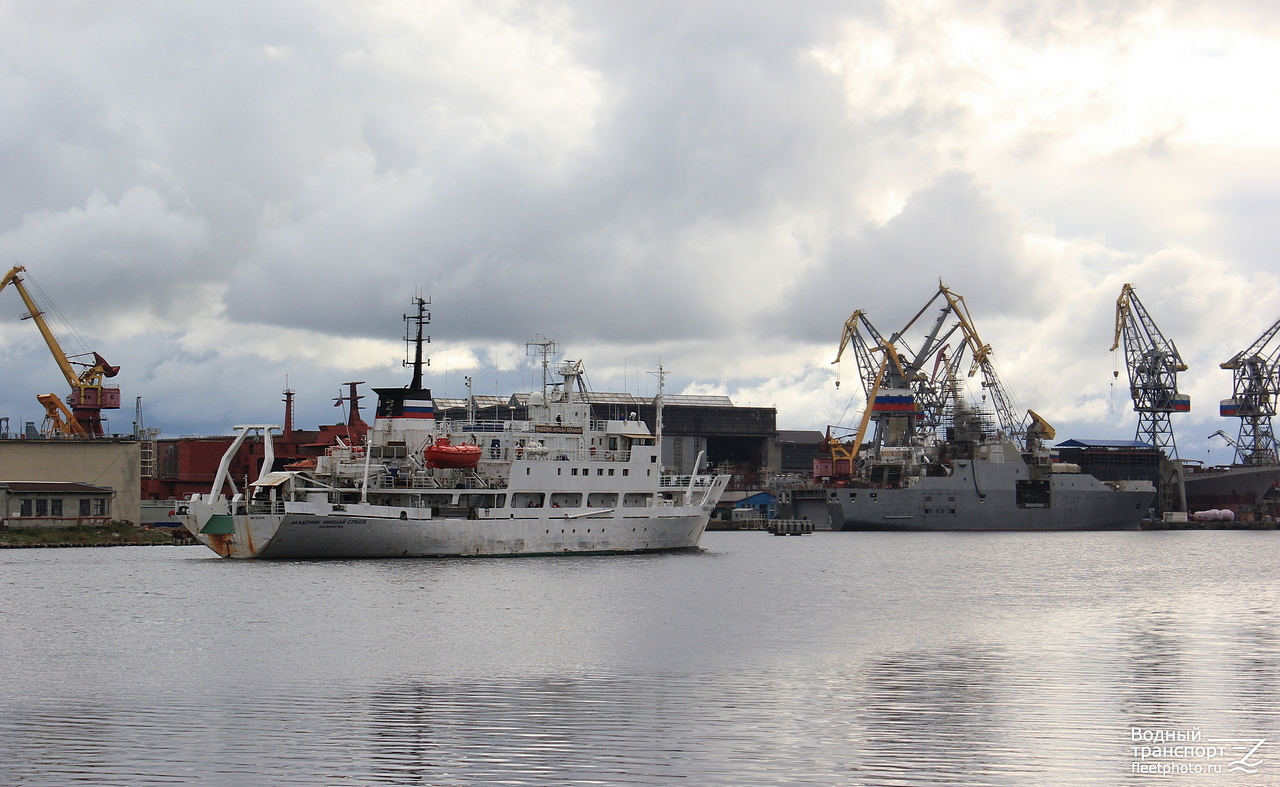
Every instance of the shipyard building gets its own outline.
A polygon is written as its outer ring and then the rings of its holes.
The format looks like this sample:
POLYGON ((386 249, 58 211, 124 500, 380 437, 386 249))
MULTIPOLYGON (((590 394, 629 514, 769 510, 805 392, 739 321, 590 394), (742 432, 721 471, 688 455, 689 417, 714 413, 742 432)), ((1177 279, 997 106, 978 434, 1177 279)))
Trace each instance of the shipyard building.
POLYGON ((23 436, 0 438, 0 525, 7 527, 62 527, 85 524, 103 524, 113 520, 140 523, 141 478, 143 465, 142 446, 138 440, 129 438, 61 439, 27 438, 23 436))
MULTIPOLYGON (((703 454, 703 468, 712 467, 734 475, 737 484, 759 483, 762 477, 779 469, 781 456, 777 441, 776 408, 735 406, 728 396, 663 395, 662 458, 663 465, 679 475, 691 472, 699 454, 703 454)), ((506 398, 494 396, 474 396, 469 399, 435 398, 436 417, 456 421, 525 419, 531 394, 519 393, 506 398)), ((643 422, 652 433, 657 431, 657 410, 654 399, 623 393, 585 391, 577 394, 590 404, 593 418, 601 420, 633 420, 643 422)))

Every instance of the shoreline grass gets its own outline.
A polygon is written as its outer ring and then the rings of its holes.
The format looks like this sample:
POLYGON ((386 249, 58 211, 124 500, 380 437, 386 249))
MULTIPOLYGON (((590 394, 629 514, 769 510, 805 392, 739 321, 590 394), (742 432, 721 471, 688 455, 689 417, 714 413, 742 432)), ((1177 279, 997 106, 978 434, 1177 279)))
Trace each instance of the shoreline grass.
POLYGON ((62 528, 0 528, 0 548, 101 546, 162 545, 177 543, 170 530, 146 529, 124 522, 114 522, 107 525, 95 526, 80 525, 62 528))

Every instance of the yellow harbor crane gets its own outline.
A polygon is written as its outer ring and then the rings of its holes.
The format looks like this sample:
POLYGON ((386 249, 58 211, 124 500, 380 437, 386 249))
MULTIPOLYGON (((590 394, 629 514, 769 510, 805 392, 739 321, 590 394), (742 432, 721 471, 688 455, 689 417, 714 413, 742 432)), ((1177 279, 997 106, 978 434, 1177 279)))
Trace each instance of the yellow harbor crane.
POLYGON ((115 377, 120 367, 111 366, 97 352, 87 353, 83 356, 69 356, 62 348, 44 317, 44 312, 32 297, 20 276, 27 269, 16 265, 0 281, 0 292, 12 284, 29 312, 21 318, 34 320, 59 369, 72 389, 66 403, 53 393, 36 396, 46 411, 46 433, 56 436, 103 437, 101 410, 120 408, 120 392, 118 388, 103 384, 104 378, 115 377), (90 355, 92 359, 76 360, 90 355), (76 366, 82 367, 83 371, 77 372, 76 366))
POLYGON ((1025 419, 1014 415, 1017 409, 998 376, 991 359, 992 348, 979 337, 964 300, 939 281, 938 291, 903 328, 885 339, 860 309, 854 312, 845 323, 835 363, 839 363, 847 350, 854 350, 867 404, 853 440, 842 440, 828 433, 824 448, 831 454, 835 475, 850 473, 860 451, 869 441, 878 447, 911 445, 923 435, 937 432, 966 408, 961 395, 960 368, 966 354, 970 360, 969 378, 980 373, 984 400, 989 398, 1001 430, 1014 440, 1026 440, 1028 445, 1056 437, 1053 427, 1039 415, 1029 410, 1025 419), (944 302, 917 350, 908 346, 903 336, 940 299, 944 302), (955 334, 961 341, 953 353, 948 341, 955 334), (875 434, 869 434, 870 422, 876 422, 875 434), (933 373, 926 373, 926 366, 932 361, 933 373))

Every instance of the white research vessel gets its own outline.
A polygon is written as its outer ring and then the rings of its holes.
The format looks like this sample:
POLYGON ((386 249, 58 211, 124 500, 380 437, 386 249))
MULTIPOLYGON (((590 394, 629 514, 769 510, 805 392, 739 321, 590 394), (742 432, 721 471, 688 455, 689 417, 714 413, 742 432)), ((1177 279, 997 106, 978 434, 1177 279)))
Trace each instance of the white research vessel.
POLYGON ((225 557, 279 559, 516 555, 641 552, 695 548, 730 476, 699 474, 700 457, 689 476, 664 475, 660 464, 661 392, 657 398, 657 435, 639 419, 603 420, 593 419, 579 362, 565 362, 556 367, 564 382, 530 395, 527 420, 436 420, 430 391, 420 387, 420 361, 410 387, 377 389, 378 409, 365 446, 336 446, 317 459, 315 469, 272 471, 271 426, 243 426, 223 458, 210 494, 193 496, 178 510, 184 525, 201 542, 225 557), (242 441, 254 431, 264 434, 263 472, 243 490, 237 490, 226 472, 242 441), (470 457, 443 458, 431 449, 444 442, 453 447, 468 447, 470 457), (231 482, 231 496, 221 493, 231 482))

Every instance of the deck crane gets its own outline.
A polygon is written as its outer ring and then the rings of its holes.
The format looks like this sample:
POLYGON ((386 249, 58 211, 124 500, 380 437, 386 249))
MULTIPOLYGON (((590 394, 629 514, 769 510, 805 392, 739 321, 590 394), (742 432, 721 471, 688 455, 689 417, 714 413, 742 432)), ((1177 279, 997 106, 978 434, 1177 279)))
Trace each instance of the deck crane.
POLYGON ((1272 429, 1271 418, 1276 412, 1276 400, 1280 390, 1280 342, 1274 341, 1280 331, 1280 321, 1277 321, 1246 349, 1237 353, 1219 366, 1233 372, 1233 393, 1231 399, 1223 400, 1220 405, 1220 414, 1227 417, 1237 417, 1241 420, 1238 437, 1234 444, 1237 462, 1246 465, 1275 465, 1278 461, 1276 443, 1272 429))
POLYGON ((1176 444, 1170 421, 1170 413, 1190 411, 1190 397, 1177 391, 1177 373, 1187 369, 1174 344, 1164 337, 1130 285, 1126 282, 1117 301, 1114 340, 1111 351, 1115 351, 1123 340, 1131 395, 1139 419, 1135 439, 1142 440, 1163 451, 1169 460, 1178 461, 1176 444))
POLYGON ((118 409, 121 405, 119 388, 104 385, 103 379, 114 377, 120 368, 109 364, 96 352, 71 357, 65 353, 45 319, 44 314, 23 284, 24 266, 15 266, 0 281, 0 291, 13 284, 29 312, 22 317, 34 321, 71 389, 66 404, 54 394, 43 394, 36 397, 46 409, 46 423, 50 425, 49 433, 60 436, 100 437, 104 434, 101 415, 102 409, 118 409), (76 366, 82 367, 82 371, 76 372, 76 366))

